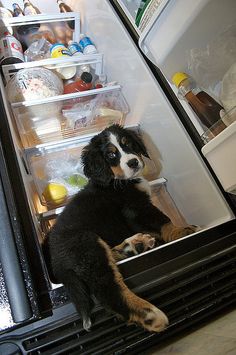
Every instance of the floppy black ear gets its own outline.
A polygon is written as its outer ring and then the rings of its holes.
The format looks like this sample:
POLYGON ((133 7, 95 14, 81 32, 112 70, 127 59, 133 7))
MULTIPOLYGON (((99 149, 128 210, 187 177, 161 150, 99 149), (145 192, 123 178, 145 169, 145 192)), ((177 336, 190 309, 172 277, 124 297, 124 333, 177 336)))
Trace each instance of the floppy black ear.
POLYGON ((139 134, 134 131, 130 130, 126 130, 129 132, 131 138, 135 143, 136 148, 137 146, 138 152, 139 152, 145 157, 149 158, 150 160, 150 158, 148 154, 145 146, 142 140, 142 139, 139 134))
POLYGON ((92 140, 88 145, 83 148, 81 158, 82 164, 84 168, 84 175, 93 181, 98 183, 102 185, 106 185, 110 182, 113 177, 113 173, 108 164, 105 160, 102 153, 101 149, 97 143, 96 145, 93 138, 92 140))

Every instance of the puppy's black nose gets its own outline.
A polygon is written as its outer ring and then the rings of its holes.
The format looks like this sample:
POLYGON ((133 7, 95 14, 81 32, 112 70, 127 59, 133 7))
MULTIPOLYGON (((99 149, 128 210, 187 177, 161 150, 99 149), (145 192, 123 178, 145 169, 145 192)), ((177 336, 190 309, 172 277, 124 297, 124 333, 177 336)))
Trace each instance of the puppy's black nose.
POLYGON ((135 158, 132 159, 127 162, 127 164, 129 167, 134 169, 138 167, 139 163, 137 159, 135 158))

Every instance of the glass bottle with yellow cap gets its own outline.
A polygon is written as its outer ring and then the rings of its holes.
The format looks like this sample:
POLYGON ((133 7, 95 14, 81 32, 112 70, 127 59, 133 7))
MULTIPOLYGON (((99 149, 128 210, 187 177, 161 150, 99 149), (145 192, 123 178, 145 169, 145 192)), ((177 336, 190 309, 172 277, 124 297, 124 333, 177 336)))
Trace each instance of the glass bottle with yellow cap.
MULTIPOLYGON (((192 78, 185 73, 181 72, 178 72, 173 75, 172 80, 178 89, 178 93, 180 97, 184 98, 189 104, 200 120, 203 125, 208 128, 212 126, 222 118, 220 114, 223 109, 222 114, 224 113, 224 109, 220 104, 204 91, 201 88, 197 87, 192 78)), ((222 121, 221 125, 217 125, 219 131, 223 130, 226 127, 222 121)))

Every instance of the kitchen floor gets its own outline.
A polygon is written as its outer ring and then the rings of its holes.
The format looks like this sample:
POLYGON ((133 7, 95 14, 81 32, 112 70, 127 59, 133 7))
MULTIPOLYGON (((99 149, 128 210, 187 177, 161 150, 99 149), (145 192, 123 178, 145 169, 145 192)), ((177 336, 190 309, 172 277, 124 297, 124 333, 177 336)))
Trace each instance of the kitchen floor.
POLYGON ((147 355, 162 355, 166 354, 177 355, 236 355, 236 309, 232 309, 215 317, 200 326, 195 326, 192 330, 173 337, 161 344, 156 346, 143 354, 147 355))

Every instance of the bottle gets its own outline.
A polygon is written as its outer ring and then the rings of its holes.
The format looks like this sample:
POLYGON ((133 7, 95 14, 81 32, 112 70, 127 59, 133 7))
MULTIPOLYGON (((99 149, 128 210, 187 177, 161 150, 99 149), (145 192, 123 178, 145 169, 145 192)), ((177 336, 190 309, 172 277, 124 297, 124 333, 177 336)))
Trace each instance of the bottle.
MULTIPOLYGON (((197 87, 192 78, 186 74, 181 72, 178 72, 173 75, 172 80, 178 89, 178 93, 181 98, 185 98, 188 103, 196 114, 201 122, 205 127, 209 128, 218 122, 221 118, 220 112, 224 112, 223 107, 209 95, 204 91, 201 88, 197 87)), ((216 129, 218 131, 213 133, 219 133, 226 127, 223 122, 219 122, 216 129)))
MULTIPOLYGON (((66 4, 61 0, 57 0, 57 2, 59 6, 60 12, 62 13, 73 12, 73 10, 66 4)), ((73 30, 74 30, 74 22, 73 20, 71 21, 67 21, 68 26, 73 30)))
POLYGON ((24 16, 23 12, 19 5, 17 3, 13 3, 12 5, 13 9, 13 17, 24 16))
POLYGON ((8 32, 5 32, 3 37, 0 40, 0 51, 1 55, 0 62, 1 67, 2 65, 18 63, 24 62, 24 59, 22 47, 20 42, 12 35, 8 32))
POLYGON ((83 52, 83 54, 96 54, 97 52, 97 50, 94 44, 89 37, 82 34, 81 33, 79 44, 83 52))
MULTIPOLYGON (((68 43, 68 48, 70 52, 72 55, 73 56, 81 57, 82 58, 84 56, 82 51, 81 48, 78 43, 71 40, 68 43)), ((77 70, 77 76, 79 76, 80 77, 83 72, 90 72, 90 66, 87 64, 83 64, 79 66, 77 70)))
POLYGON ((107 81, 107 77, 106 74, 100 74, 98 78, 97 79, 96 81, 95 79, 95 88, 97 89, 102 88, 106 85, 107 81))
POLYGON ((33 15, 40 14, 40 13, 39 9, 32 4, 29 0, 23 0, 24 6, 24 7, 23 11, 24 15, 33 15))
POLYGON ((85 72, 81 75, 80 79, 74 82, 68 83, 68 84, 64 86, 64 94, 67 94, 75 92, 86 91, 92 89, 92 77, 91 73, 85 72))

